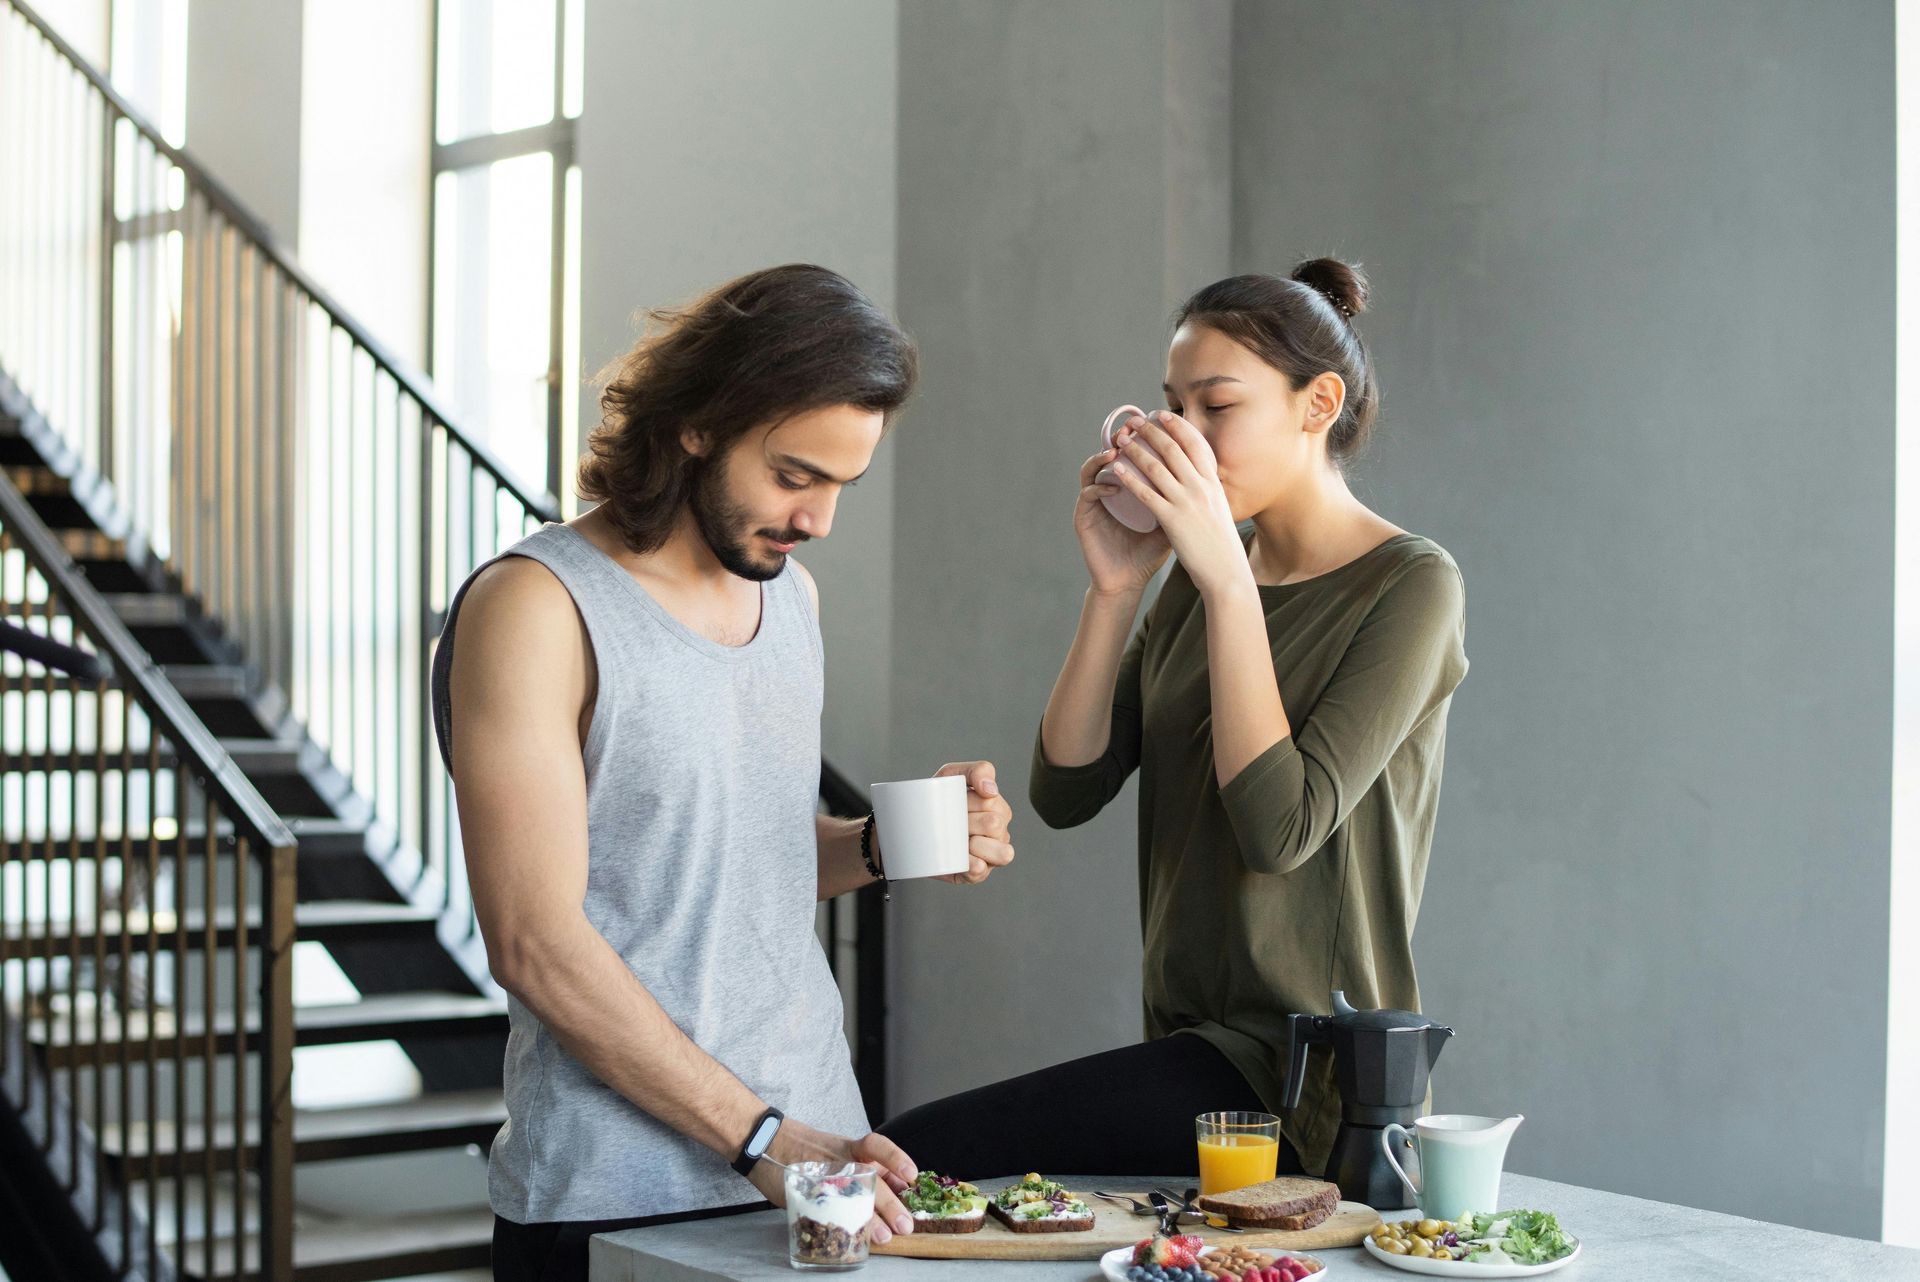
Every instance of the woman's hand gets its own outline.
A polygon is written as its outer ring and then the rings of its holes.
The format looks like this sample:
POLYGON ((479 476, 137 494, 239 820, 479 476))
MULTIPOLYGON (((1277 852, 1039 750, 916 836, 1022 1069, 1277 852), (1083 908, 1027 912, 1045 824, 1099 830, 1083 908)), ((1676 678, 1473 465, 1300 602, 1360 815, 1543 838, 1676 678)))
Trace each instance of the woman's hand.
POLYGON ((1118 450, 1109 448, 1089 458, 1082 466, 1080 489, 1074 515, 1075 528, 1091 578, 1093 589, 1104 596, 1140 595, 1169 554, 1170 543, 1163 528, 1142 535, 1117 521, 1100 500, 1120 492, 1120 486, 1097 482, 1098 473, 1118 458, 1118 450))
POLYGON ((1120 483, 1153 513, 1185 569, 1203 595, 1252 581, 1251 568, 1217 472, 1216 460, 1204 436, 1186 420, 1168 411, 1159 411, 1149 418, 1133 417, 1114 437, 1120 453, 1113 470, 1120 483))

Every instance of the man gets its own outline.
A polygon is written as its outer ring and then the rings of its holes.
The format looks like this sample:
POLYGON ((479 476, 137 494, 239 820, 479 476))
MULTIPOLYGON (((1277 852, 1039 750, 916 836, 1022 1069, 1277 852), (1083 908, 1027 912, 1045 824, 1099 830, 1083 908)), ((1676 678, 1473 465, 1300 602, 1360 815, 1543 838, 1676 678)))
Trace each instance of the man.
MULTIPOLYGON (((471 576, 451 605, 433 671, 435 723, 455 787, 473 895, 493 975, 509 993, 510 1031, 504 1074, 508 1116, 489 1161, 496 1279, 585 1277, 587 1237, 611 1229, 783 1200, 781 1162, 873 1161, 890 1175, 868 1230, 878 1242, 913 1228, 894 1191, 917 1173, 905 1152, 869 1128, 850 1067, 838 993, 813 930, 815 903, 874 881, 885 869, 870 823, 817 817, 822 661, 816 585, 791 555, 802 542, 828 535, 840 493, 859 478, 916 377, 912 342, 847 280, 817 266, 785 266, 743 276, 676 312, 654 312, 649 333, 611 372, 579 486, 599 506, 568 524, 547 526, 471 576)), ((969 779, 972 868, 950 880, 976 882, 1012 859, 1008 808, 987 761, 942 767, 969 779)))

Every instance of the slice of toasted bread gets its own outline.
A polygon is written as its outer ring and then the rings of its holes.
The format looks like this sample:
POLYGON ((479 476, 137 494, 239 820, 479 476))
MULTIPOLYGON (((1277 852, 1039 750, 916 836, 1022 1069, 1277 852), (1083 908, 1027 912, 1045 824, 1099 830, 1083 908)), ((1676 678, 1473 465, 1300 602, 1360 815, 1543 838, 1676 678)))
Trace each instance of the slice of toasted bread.
POLYGON ((1197 1204, 1203 1210, 1226 1217, 1235 1226, 1296 1231, 1314 1227, 1332 1215, 1339 1205, 1339 1190, 1335 1184, 1303 1177, 1287 1176, 1224 1193, 1199 1197, 1197 1204))
POLYGON ((977 1211, 964 1215, 935 1216, 922 1213, 913 1213, 914 1233, 959 1234, 976 1232, 984 1226, 986 1215, 984 1211, 977 1211))
POLYGON ((1019 1219, 994 1203, 989 1203, 988 1211, 1010 1231, 1018 1233, 1047 1233, 1089 1231, 1094 1227, 1095 1218, 1090 1208, 1084 1216, 1052 1216, 1035 1220, 1019 1219))

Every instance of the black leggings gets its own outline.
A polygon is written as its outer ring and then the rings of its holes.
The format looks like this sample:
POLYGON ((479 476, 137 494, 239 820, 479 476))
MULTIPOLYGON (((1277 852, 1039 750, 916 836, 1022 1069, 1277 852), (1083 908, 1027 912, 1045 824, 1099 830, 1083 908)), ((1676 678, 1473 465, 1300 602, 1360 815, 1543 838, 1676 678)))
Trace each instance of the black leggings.
MULTIPOLYGON (((1223 1054, 1199 1035, 1177 1035, 1092 1055, 918 1106, 886 1122, 878 1130, 897 1143, 919 1168, 972 1180, 1037 1171, 1052 1178, 1072 1174, 1173 1176, 1197 1171, 1194 1120, 1199 1113, 1214 1111, 1265 1111, 1265 1104, 1223 1054)), ((1302 1164, 1290 1143, 1282 1137, 1279 1173, 1300 1173, 1302 1164)))
POLYGON ((589 1282, 589 1239, 596 1234, 715 1218, 767 1209, 769 1204, 763 1201, 709 1210, 624 1219, 520 1224, 495 1215, 491 1254, 494 1282, 589 1282))

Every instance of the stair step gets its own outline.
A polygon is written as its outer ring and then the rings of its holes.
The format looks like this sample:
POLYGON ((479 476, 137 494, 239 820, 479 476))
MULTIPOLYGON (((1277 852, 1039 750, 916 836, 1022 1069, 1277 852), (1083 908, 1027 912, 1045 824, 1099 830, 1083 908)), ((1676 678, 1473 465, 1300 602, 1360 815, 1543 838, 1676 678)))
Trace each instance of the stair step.
POLYGON ((186 623, 190 617, 187 600, 179 594, 148 592, 116 592, 103 594, 104 601, 128 627, 153 627, 176 626, 186 623))
POLYGON ((69 557, 77 561, 125 562, 127 555, 126 541, 89 528, 70 528, 52 531, 55 537, 69 557))
POLYGON ((5 473, 16 489, 24 495, 70 495, 71 485, 68 479, 48 467, 36 457, 32 462, 5 462, 4 468, 5 473))
POLYGON ((242 770, 250 776, 265 774, 283 775, 299 773, 306 746, 303 741, 286 739, 232 737, 220 739, 220 745, 242 770))
MULTIPOLYGON (((429 1094, 406 1101, 369 1106, 319 1110, 297 1110, 294 1115, 294 1156, 297 1163, 470 1145, 488 1146, 507 1117, 502 1094, 497 1088, 429 1094)), ((124 1138, 118 1125, 102 1130, 101 1149, 113 1159, 140 1161, 152 1151, 167 1157, 179 1152, 196 1160, 210 1152, 204 1128, 190 1125, 179 1142, 169 1121, 154 1128, 151 1138, 145 1126, 132 1126, 124 1138)), ((210 1149, 221 1166, 234 1160, 234 1122, 229 1118, 216 1121, 210 1149)), ((259 1132, 257 1117, 246 1119, 247 1153, 242 1160, 251 1163, 259 1132)))
MULTIPOLYGON (((281 816, 296 839, 301 858, 355 857, 367 851, 367 836, 363 822, 356 820, 281 816)), ((66 859, 73 840, 66 836, 55 837, 50 855, 45 840, 37 837, 26 841, 0 841, 0 862, 19 860, 35 862, 66 859)), ((190 857, 199 857, 205 848, 205 824, 195 821, 187 826, 187 841, 190 857)), ((231 851, 233 832, 231 822, 222 818, 216 826, 216 837, 222 853, 231 851)), ((81 859, 91 858, 97 834, 84 828, 77 838, 81 859)), ((145 859, 146 831, 136 831, 130 838, 135 860, 145 859)), ((119 855, 121 835, 109 832, 104 839, 108 858, 119 855)), ((161 838, 162 859, 171 859, 178 843, 174 835, 161 838)))
MULTIPOLYGON (((349 901, 322 901, 300 904, 295 907, 296 936, 300 941, 327 944, 379 942, 404 938, 433 941, 437 913, 408 905, 349 901)), ((93 956, 96 935, 89 922, 80 922, 77 930, 64 923, 11 923, 3 935, 10 957, 93 956)), ((216 949, 232 949, 236 936, 236 915, 229 909, 214 916, 216 949)), ((205 947, 206 915, 197 909, 184 915, 189 950, 198 951, 205 947)), ((152 923, 163 949, 171 950, 181 922, 173 913, 158 913, 152 923)), ((121 926, 119 914, 105 914, 101 929, 110 956, 116 954, 121 926)), ((145 914, 132 914, 125 925, 135 939, 135 951, 142 951, 149 924, 145 914)), ((248 914, 249 942, 258 945, 259 914, 248 914)))
POLYGON ((245 700, 251 692, 250 675, 245 668, 233 665, 195 664, 162 666, 160 671, 182 696, 190 701, 198 699, 245 700))
MULTIPOLYGON (((504 1035, 508 1026, 504 1002, 489 997, 441 992, 370 994, 353 1003, 295 1008, 294 1037, 296 1047, 444 1036, 504 1035)), ((70 1021, 64 1017, 32 1020, 27 1029, 30 1040, 42 1049, 50 1066, 63 1067, 87 1064, 96 1046, 94 1019, 89 1015, 70 1021)), ((143 1046, 151 1034, 156 1041, 171 1042, 177 1030, 173 1011, 132 1011, 123 1016, 107 1011, 102 1018, 98 1045, 116 1048, 122 1041, 143 1046)), ((237 1038, 232 1013, 219 1012, 212 1027, 217 1055, 232 1055, 237 1038)), ((197 1058, 207 1031, 203 1013, 192 1012, 178 1030, 197 1058)), ((250 1045, 260 1030, 257 1012, 249 1012, 245 1023, 250 1045)))
MULTIPOLYGON (((396 1217, 331 1220, 299 1226, 293 1244, 296 1282, 366 1282, 423 1273, 488 1267, 494 1216, 485 1208, 423 1213, 396 1217)), ((236 1268, 234 1244, 230 1238, 216 1245, 210 1277, 228 1278, 243 1270, 236 1268)), ((181 1262, 181 1277, 191 1280, 207 1278, 200 1249, 191 1246, 181 1262)), ((245 1240, 243 1271, 250 1275, 258 1271, 258 1238, 250 1234, 245 1240)))
POLYGON ((359 820, 283 816, 284 821, 297 840, 300 857, 330 857, 363 855, 367 850, 367 835, 364 823, 359 820))
MULTIPOLYGON (((243 772, 251 777, 300 775, 305 746, 298 742, 276 739, 235 737, 220 739, 220 744, 243 772)), ((54 772, 91 773, 98 767, 99 759, 94 751, 83 749, 78 752, 13 752, 5 760, 5 773, 50 771, 54 772)), ((130 748, 128 765, 136 772, 145 772, 149 749, 145 743, 135 743, 130 748)), ((160 769, 171 769, 178 761, 173 751, 162 751, 157 758, 160 769)), ((121 761, 116 749, 105 754, 104 769, 116 771, 121 761)))

